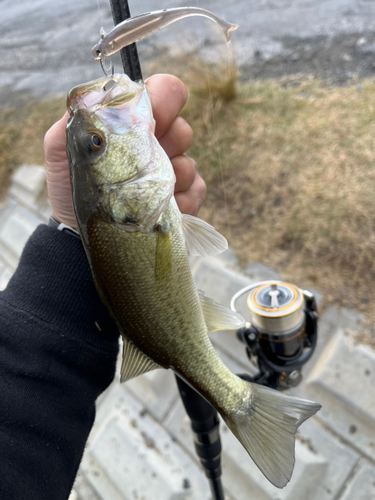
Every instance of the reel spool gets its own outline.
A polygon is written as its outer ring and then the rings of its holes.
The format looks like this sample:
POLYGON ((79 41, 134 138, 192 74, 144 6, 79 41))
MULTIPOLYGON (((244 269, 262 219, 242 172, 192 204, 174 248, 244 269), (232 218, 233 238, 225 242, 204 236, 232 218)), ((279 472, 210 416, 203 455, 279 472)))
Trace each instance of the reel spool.
POLYGON ((238 299, 248 292, 247 305, 249 311, 250 321, 245 328, 238 331, 237 336, 241 342, 246 344, 248 356, 253 363, 259 367, 259 373, 253 377, 242 375, 245 379, 280 389, 285 389, 297 386, 302 380, 301 368, 310 358, 316 346, 318 317, 314 295, 310 291, 300 289, 294 285, 280 281, 264 281, 247 287, 241 290, 231 299, 231 310, 236 311, 235 305, 238 299))

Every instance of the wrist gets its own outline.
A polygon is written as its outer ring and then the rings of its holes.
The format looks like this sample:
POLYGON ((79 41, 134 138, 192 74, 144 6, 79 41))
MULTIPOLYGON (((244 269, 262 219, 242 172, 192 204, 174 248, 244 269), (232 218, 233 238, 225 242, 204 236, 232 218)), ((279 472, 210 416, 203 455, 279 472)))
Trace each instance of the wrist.
POLYGON ((51 216, 48 225, 53 228, 57 230, 66 232, 72 236, 76 238, 80 239, 80 235, 76 229, 70 226, 69 226, 62 222, 57 221, 53 216, 51 216))
POLYGON ((64 210, 60 210, 59 212, 56 212, 52 206, 51 215, 51 216, 58 224, 63 224, 75 230, 76 231, 78 230, 77 223, 74 214, 70 214, 70 211, 65 211, 66 213, 64 214, 64 210))

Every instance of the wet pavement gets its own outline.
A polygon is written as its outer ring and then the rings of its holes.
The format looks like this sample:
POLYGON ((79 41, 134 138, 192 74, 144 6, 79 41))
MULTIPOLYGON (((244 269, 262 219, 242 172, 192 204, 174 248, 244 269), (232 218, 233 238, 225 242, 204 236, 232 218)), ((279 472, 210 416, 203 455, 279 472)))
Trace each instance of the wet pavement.
MULTIPOLYGON (((365 77, 375 74, 375 2, 370 0, 230 0, 223 2, 216 0, 198 0, 191 2, 180 0, 129 1, 131 12, 135 15, 152 10, 190 5, 206 8, 231 22, 240 24, 240 29, 234 33, 232 48, 239 62, 243 78, 267 78, 300 73, 311 74, 334 83, 344 84, 355 76, 365 77)), ((52 2, 24 0, 0 0, 1 15, 0 20, 0 103, 12 102, 16 104, 24 97, 48 97, 67 92, 73 85, 101 76, 100 65, 91 59, 90 49, 99 40, 99 30, 102 25, 108 32, 113 24, 108 0, 56 0, 52 2)), ((147 62, 155 60, 160 52, 165 51, 175 57, 184 54, 197 51, 210 60, 225 48, 225 42, 212 23, 201 18, 189 19, 179 22, 139 43, 140 58, 147 72, 147 62)))

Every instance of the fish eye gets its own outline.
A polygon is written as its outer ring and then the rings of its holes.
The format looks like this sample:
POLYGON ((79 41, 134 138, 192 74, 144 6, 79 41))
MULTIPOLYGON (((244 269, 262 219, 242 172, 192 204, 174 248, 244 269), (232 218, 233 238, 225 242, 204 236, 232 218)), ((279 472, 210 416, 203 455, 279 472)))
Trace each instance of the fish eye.
POLYGON ((102 147, 104 140, 99 133, 95 132, 91 132, 93 133, 87 133, 84 137, 84 143, 88 150, 94 152, 95 152, 99 151, 102 147))
POLYGON ((101 140, 98 136, 94 135, 93 137, 92 135, 92 141, 94 145, 99 147, 101 144, 101 140))

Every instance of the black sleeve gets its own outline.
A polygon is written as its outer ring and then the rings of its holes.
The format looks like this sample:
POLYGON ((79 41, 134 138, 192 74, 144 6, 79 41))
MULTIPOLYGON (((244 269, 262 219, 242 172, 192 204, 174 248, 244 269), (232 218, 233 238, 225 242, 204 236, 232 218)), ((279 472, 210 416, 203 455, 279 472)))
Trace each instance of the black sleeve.
POLYGON ((98 297, 81 241, 66 233, 44 226, 39 226, 26 245, 19 266, 5 291, 0 295, 0 498, 5 500, 66 500, 69 496, 88 435, 95 417, 95 400, 113 379, 118 349, 118 329, 98 297))

